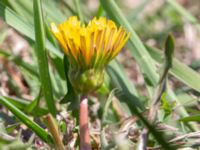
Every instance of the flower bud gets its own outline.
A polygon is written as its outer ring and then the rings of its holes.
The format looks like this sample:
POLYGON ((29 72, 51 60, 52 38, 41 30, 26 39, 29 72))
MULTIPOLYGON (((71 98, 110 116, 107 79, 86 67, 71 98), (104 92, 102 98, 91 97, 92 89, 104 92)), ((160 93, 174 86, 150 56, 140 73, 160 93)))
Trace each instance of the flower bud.
POLYGON ((73 87, 76 91, 77 93, 86 94, 93 92, 99 88, 102 84, 104 79, 104 72, 103 68, 102 70, 97 69, 99 70, 92 69, 86 70, 76 69, 70 68, 69 73, 68 72, 69 79, 73 87))

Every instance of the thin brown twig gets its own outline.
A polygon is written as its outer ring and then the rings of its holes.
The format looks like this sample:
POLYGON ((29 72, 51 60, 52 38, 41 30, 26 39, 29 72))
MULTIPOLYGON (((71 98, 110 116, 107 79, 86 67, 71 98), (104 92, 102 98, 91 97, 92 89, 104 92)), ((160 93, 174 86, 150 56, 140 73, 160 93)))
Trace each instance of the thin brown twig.
MULTIPOLYGON (((166 60, 165 68, 162 74, 158 84, 155 90, 150 107, 149 113, 148 116, 149 123, 154 124, 155 121, 157 116, 157 112, 159 108, 160 102, 162 95, 166 88, 166 83, 168 72, 171 66, 169 66, 166 60)), ((150 131, 146 128, 144 128, 140 136, 140 140, 138 146, 138 150, 146 150, 149 132, 150 131)))
MULTIPOLYGON (((159 107, 160 103, 160 101, 162 94, 165 89, 166 78, 165 80, 165 78, 167 74, 166 70, 163 74, 163 75, 155 91, 154 97, 153 97, 151 105, 148 116, 149 120, 149 123, 153 124, 155 121, 157 115, 157 111, 159 107)), ((144 128, 142 131, 142 132, 140 136, 140 140, 138 146, 138 150, 144 150, 148 149, 146 147, 148 139, 148 136, 149 132, 147 128, 144 128)))
POLYGON ((58 127, 54 119, 51 114, 48 114, 45 118, 46 122, 47 120, 47 125, 50 133, 51 133, 52 136, 54 141, 56 150, 65 150, 65 148, 60 137, 60 136, 59 132, 58 127))
POLYGON ((194 132, 186 134, 185 134, 178 136, 168 142, 171 142, 169 143, 178 141, 182 140, 186 138, 200 138, 200 131, 196 131, 198 132, 194 132))

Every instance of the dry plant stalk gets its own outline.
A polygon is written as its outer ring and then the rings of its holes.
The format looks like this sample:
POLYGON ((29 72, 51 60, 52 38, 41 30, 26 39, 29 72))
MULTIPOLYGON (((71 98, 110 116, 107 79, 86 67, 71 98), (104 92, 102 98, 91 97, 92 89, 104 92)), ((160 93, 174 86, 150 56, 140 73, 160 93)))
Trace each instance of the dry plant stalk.
POLYGON ((54 120, 54 119, 51 114, 48 114, 45 118, 45 119, 47 122, 47 126, 49 130, 49 131, 51 134, 53 138, 55 145, 56 150, 65 150, 65 148, 60 137, 60 136, 57 124, 56 123, 54 120))

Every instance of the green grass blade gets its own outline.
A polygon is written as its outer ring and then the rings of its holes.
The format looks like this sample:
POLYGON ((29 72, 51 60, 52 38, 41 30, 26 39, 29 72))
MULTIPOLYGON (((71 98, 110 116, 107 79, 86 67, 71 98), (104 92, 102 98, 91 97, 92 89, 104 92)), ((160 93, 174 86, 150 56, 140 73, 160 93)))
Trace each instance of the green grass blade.
POLYGON ((144 108, 144 107, 141 102, 138 98, 137 92, 133 84, 131 84, 131 83, 127 76, 123 73, 122 66, 116 61, 112 61, 106 69, 107 72, 111 79, 111 88, 114 89, 118 89, 118 92, 115 92, 115 95, 119 98, 125 112, 126 111, 130 116, 131 114, 132 105, 133 105, 141 109, 142 111, 144 108))
POLYGON ((42 128, 37 124, 28 118, 28 116, 27 116, 12 104, 4 98, 5 97, 0 96, 0 103, 9 109, 18 119, 26 125, 32 130, 33 130, 33 132, 37 134, 41 139, 49 144, 52 144, 52 139, 50 135, 42 128))
POLYGON ((27 112, 27 106, 28 108, 31 104, 32 103, 26 100, 21 99, 13 97, 3 96, 4 100, 5 98, 6 100, 17 108, 24 112, 24 113, 29 114, 32 116, 36 117, 40 117, 45 115, 48 114, 48 110, 40 107, 36 107, 38 108, 36 110, 38 111, 33 110, 31 113, 29 109, 27 112))
POLYGON ((49 0, 47 1, 42 1, 43 10, 46 10, 44 11, 45 13, 45 18, 47 18, 47 20, 52 21, 56 22, 54 23, 59 23, 63 21, 67 18, 68 14, 64 14, 59 8, 58 10, 59 5, 60 4, 53 0, 49 0))
POLYGON ((95 16, 98 18, 101 16, 103 16, 104 12, 104 10, 102 6, 103 5, 100 5, 95 16))
POLYGON ((103 112, 101 120, 101 132, 100 137, 103 150, 104 148, 105 150, 108 145, 108 143, 105 136, 105 129, 104 127, 106 126, 106 122, 108 113, 110 106, 112 103, 112 102, 116 89, 113 89, 109 94, 109 96, 106 101, 105 106, 103 108, 103 112))
POLYGON ((30 7, 32 7, 31 3, 23 0, 14 1, 12 0, 8 0, 9 5, 14 9, 12 10, 15 10, 18 14, 24 18, 29 21, 33 21, 32 20, 33 9, 30 7))
POLYGON ((34 110, 38 110, 40 101, 42 94, 41 95, 41 90, 40 90, 38 95, 37 95, 35 99, 33 99, 29 105, 25 108, 25 111, 29 113, 33 112, 34 110))
POLYGON ((180 119, 180 121, 187 122, 193 121, 198 122, 200 121, 200 115, 192 115, 194 116, 185 117, 180 119))
POLYGON ((112 102, 112 100, 114 96, 117 89, 113 89, 110 93, 109 96, 106 101, 105 105, 103 109, 102 120, 101 118, 102 124, 102 126, 106 125, 106 121, 108 113, 109 108, 112 102))
POLYGON ((184 83, 195 90, 199 92, 200 92, 200 75, 192 69, 190 68, 186 65, 182 63, 176 59, 174 60, 174 64, 171 70, 171 74, 184 83))
POLYGON ((42 88, 48 109, 50 113, 54 116, 56 115, 56 110, 52 92, 51 82, 49 72, 48 63, 45 46, 45 32, 43 19, 42 12, 41 4, 41 0, 34 0, 33 2, 34 16, 34 20, 35 32, 36 30, 35 34, 36 46, 35 50, 36 50, 38 64, 39 70, 39 74, 42 88))
MULTIPOLYGON (((125 83, 127 90, 128 90, 133 94, 137 96, 138 96, 138 93, 134 85, 130 79, 125 73, 125 71, 123 67, 117 60, 114 60, 110 62, 108 66, 108 68, 112 68, 112 69, 116 74, 117 75, 120 77, 123 82, 124 85, 125 83)), ((118 84, 118 87, 121 87, 119 86, 123 84, 121 82, 119 82, 115 84, 118 84)), ((121 89, 124 89, 125 87, 124 88, 122 87, 121 89)), ((112 77, 111 74, 110 77, 112 77)))
POLYGON ((68 10, 75 16, 79 15, 78 14, 75 9, 74 7, 73 7, 69 4, 70 2, 71 1, 63 0, 63 2, 62 2, 66 8, 68 10))
POLYGON ((131 26, 127 20, 124 16, 120 9, 117 5, 114 0, 108 0, 110 1, 104 0, 100 0, 101 3, 103 7, 109 16, 110 17, 116 21, 119 24, 127 29, 131 34, 131 35, 127 44, 129 44, 126 46, 128 46, 132 54, 138 63, 144 75, 144 77, 148 77, 147 78, 151 83, 151 84, 155 86, 158 81, 159 77, 157 73, 156 72, 156 68, 155 63, 148 53, 142 42, 139 38, 135 31, 133 30, 131 26))
POLYGON ((82 14, 80 5, 81 1, 79 0, 75 0, 76 7, 79 18, 82 23, 84 23, 84 21, 83 14, 82 14))

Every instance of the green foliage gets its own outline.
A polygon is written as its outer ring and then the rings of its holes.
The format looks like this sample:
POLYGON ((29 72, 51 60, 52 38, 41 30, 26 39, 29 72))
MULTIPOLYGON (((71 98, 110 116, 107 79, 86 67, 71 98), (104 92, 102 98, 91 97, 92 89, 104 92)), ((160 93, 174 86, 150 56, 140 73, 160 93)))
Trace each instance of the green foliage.
POLYGON ((54 116, 56 115, 56 110, 52 92, 51 82, 49 72, 49 70, 45 46, 45 33, 43 17, 41 4, 41 0, 35 0, 33 1, 34 15, 34 19, 35 35, 36 48, 35 49, 36 51, 38 64, 39 70, 40 79, 42 90, 43 91, 46 102, 47 105, 50 113, 54 116))
POLYGON ((67 83, 67 92, 61 100, 60 103, 62 104, 69 103, 68 110, 71 111, 72 111, 73 116, 77 116, 79 114, 77 114, 79 107, 79 95, 76 93, 71 84, 68 76, 69 67, 69 63, 66 56, 65 55, 63 60, 64 62, 65 75, 67 83))
POLYGON ((0 103, 9 109, 19 120, 25 124, 37 134, 41 139, 50 144, 52 144, 52 140, 49 134, 42 128, 37 124, 30 119, 29 118, 29 117, 22 112, 11 103, 5 98, 1 96, 0 99, 0 103))
POLYGON ((185 117, 180 119, 180 121, 187 122, 193 121, 198 122, 200 121, 200 115, 192 115, 194 116, 185 117))
MULTIPOLYGON (((141 20, 140 15, 146 6, 150 5, 151 1, 145 0, 139 5, 132 10, 124 10, 119 1, 111 0, 101 0, 98 9, 91 14, 85 2, 80 0, 70 1, 64 0, 60 1, 54 0, 49 1, 33 0, 28 1, 20 0, 16 1, 10 0, 2 0, 0 3, 0 16, 6 24, 15 29, 27 42, 30 46, 33 64, 28 63, 20 57, 7 51, 7 49, 0 49, 0 57, 14 64, 20 71, 32 97, 30 101, 26 100, 18 88, 14 80, 8 75, 9 82, 15 92, 17 97, 5 96, 0 95, 0 104, 10 111, 14 116, 5 115, 2 119, 5 123, 5 127, 0 121, 0 147, 7 149, 11 149, 14 147, 20 149, 25 149, 29 148, 33 145, 32 138, 24 145, 20 137, 15 137, 8 134, 19 128, 21 124, 24 124, 44 142, 53 147, 55 146, 51 137, 47 131, 42 118, 50 113, 55 117, 56 115, 61 116, 62 112, 66 112, 70 115, 60 122, 60 128, 66 146, 70 140, 65 138, 74 135, 75 146, 79 147, 79 142, 76 136, 78 134, 77 125, 77 118, 79 110, 79 96, 75 91, 69 79, 68 72, 70 66, 60 47, 52 35, 49 26, 50 22, 54 22, 59 23, 71 15, 78 15, 81 21, 87 23, 93 13, 97 17, 104 15, 114 20, 117 24, 126 28, 131 34, 127 47, 131 55, 139 67, 144 82, 142 85, 135 85, 131 77, 127 75, 127 69, 120 59, 113 60, 105 69, 106 79, 103 84, 104 87, 90 97, 92 99, 89 103, 91 125, 99 121, 101 125, 100 138, 103 149, 110 149, 121 144, 115 143, 119 133, 124 137, 130 137, 129 132, 134 131, 134 136, 132 140, 125 138, 134 150, 140 143, 138 134, 142 133, 143 128, 148 129, 150 136, 149 135, 147 146, 153 148, 173 149, 172 145, 179 146, 177 143, 168 143, 170 138, 175 138, 173 134, 168 136, 165 131, 159 132, 157 124, 158 118, 163 115, 158 112, 164 112, 164 118, 160 120, 163 125, 168 124, 178 129, 177 135, 186 133, 188 134, 194 130, 198 130, 195 123, 200 121, 200 117, 194 107, 199 96, 200 88, 200 75, 195 71, 173 56, 175 49, 175 39, 169 32, 176 30, 181 33, 183 24, 182 17, 195 26, 200 32, 200 25, 197 19, 175 0, 168 0, 154 14, 149 14, 141 20), (154 108, 154 98, 159 106, 156 111, 158 116, 153 124, 147 114, 149 109, 154 108), (143 41, 150 38, 156 40, 158 47, 165 41, 163 50, 148 46, 143 41), (155 22, 165 20, 166 26, 163 31, 158 33, 155 29, 155 22), (168 80, 173 81, 175 80, 181 82, 181 87, 172 89, 168 84, 168 80), (131 123, 126 124, 126 130, 121 130, 121 125, 127 120, 131 119, 131 123), (70 121, 66 122, 67 119, 76 120, 72 129, 70 121), (93 108, 93 103, 101 105, 97 110, 93 108), (99 101, 97 103, 93 98, 94 95, 99 101), (107 132, 109 128, 114 126, 114 129, 107 132), (190 98, 194 95, 198 97, 194 99, 190 98), (194 114, 188 115, 188 110, 194 114), (180 117, 176 120, 173 116, 180 117), (163 39, 168 35, 166 41, 163 39), (190 95, 186 92, 190 90, 190 95), (187 101, 185 105, 184 97, 187 101), (117 102, 116 106, 114 106, 114 102, 117 102), (190 102, 190 107, 186 104, 190 102)), ((7 29, 0 30, 0 44, 5 40, 7 29)), ((5 68, 2 72, 8 74, 5 68)), ((95 143, 94 138, 91 142, 95 143)))
POLYGON ((172 103, 171 101, 171 103, 167 101, 166 97, 166 93, 164 93, 162 94, 161 103, 161 108, 164 112, 164 118, 165 118, 171 114, 172 114, 174 106, 175 106, 175 103, 172 103))

